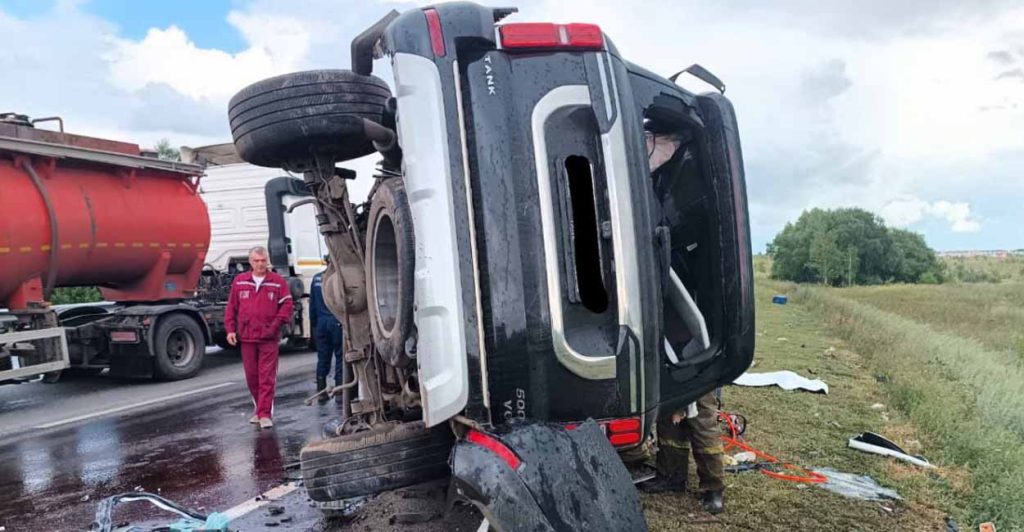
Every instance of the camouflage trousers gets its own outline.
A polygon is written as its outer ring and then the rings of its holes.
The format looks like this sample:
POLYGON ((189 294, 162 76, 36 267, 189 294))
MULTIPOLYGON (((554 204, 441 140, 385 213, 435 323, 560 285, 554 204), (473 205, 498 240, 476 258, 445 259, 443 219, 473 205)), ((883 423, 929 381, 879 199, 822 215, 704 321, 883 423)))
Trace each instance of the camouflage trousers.
POLYGON ((687 478, 689 467, 689 455, 692 451, 699 481, 699 490, 704 491, 724 490, 723 448, 720 428, 717 417, 718 412, 716 399, 713 393, 708 393, 697 401, 698 414, 696 418, 684 418, 677 424, 672 422, 673 414, 685 415, 685 409, 665 416, 657 423, 658 449, 656 460, 659 476, 679 479, 680 483, 687 478))

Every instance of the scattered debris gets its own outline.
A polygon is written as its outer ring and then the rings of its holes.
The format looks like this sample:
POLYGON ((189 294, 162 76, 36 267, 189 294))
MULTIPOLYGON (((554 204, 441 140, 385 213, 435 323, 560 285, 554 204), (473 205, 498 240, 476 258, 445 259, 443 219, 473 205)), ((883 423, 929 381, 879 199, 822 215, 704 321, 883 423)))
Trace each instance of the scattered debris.
POLYGON ((919 455, 911 455, 895 443, 875 433, 870 432, 866 432, 848 440, 849 447, 865 452, 892 457, 902 460, 921 467, 932 468, 936 467, 925 458, 919 455))
POLYGON ((979 532, 996 532, 996 528, 993 522, 986 522, 979 525, 979 532))
POLYGON ((955 520, 952 516, 947 516, 945 519, 946 528, 946 532, 961 532, 955 520))
POLYGON ((276 527, 280 524, 276 521, 270 520, 272 521, 268 521, 264 522, 264 526, 267 527, 276 527))
POLYGON ((402 512, 392 515, 389 521, 392 524, 416 524, 428 522, 440 516, 440 514, 436 512, 402 512))
POLYGON ((286 509, 282 506, 276 505, 271 505, 266 508, 270 516, 275 516, 280 515, 284 513, 286 509))
POLYGON ((733 459, 738 463, 745 463, 757 461, 757 457, 755 453, 749 451, 745 451, 732 455, 732 460, 733 459))
POLYGON ((728 473, 741 473, 763 469, 764 465, 763 463, 742 463, 744 464, 730 465, 724 467, 724 471, 728 473))
POLYGON ((772 297, 772 303, 779 305, 786 305, 788 302, 788 296, 786 295, 777 294, 772 297))
POLYGON ((86 494, 79 499, 81 503, 82 502, 86 502, 90 499, 90 495, 86 494))
POLYGON ((887 375, 877 374, 875 377, 876 382, 883 384, 888 383, 890 380, 887 375))
POLYGON ((812 392, 820 392, 828 394, 828 385, 823 381, 817 379, 811 380, 791 371, 775 371, 777 372, 759 373, 744 373, 732 383, 742 386, 767 386, 776 385, 788 391, 799 389, 806 390, 812 392))
POLYGON ((896 491, 879 485, 874 479, 865 475, 855 475, 838 471, 828 468, 822 468, 814 472, 826 477, 827 481, 817 485, 824 489, 848 497, 867 501, 902 500, 896 491))
POLYGON ((787 342, 788 340, 788 338, 784 337, 779 337, 778 336, 777 341, 782 342, 787 342))
POLYGON ((880 403, 876 403, 869 407, 873 410, 881 410, 885 409, 885 405, 880 403))
POLYGON ((90 526, 89 530, 95 532, 110 532, 115 528, 112 522, 112 518, 114 507, 123 502, 146 501, 163 510, 177 514, 183 518, 169 526, 170 530, 187 530, 226 531, 230 519, 223 514, 214 512, 208 516, 199 513, 194 510, 188 509, 158 495, 152 493, 140 492, 135 492, 124 493, 105 498, 100 503, 97 509, 94 522, 90 526))

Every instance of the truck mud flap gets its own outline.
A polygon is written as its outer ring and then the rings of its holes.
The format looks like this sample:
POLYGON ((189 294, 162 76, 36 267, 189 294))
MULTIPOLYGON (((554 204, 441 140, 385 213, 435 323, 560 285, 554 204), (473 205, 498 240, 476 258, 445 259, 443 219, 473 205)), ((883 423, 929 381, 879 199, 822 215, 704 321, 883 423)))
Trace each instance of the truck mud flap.
POLYGON ((466 500, 478 507, 493 529, 501 531, 647 530, 638 494, 623 463, 597 424, 590 419, 573 430, 554 424, 528 423, 508 425, 493 434, 472 430, 456 444, 452 457, 452 489, 456 497, 466 500))

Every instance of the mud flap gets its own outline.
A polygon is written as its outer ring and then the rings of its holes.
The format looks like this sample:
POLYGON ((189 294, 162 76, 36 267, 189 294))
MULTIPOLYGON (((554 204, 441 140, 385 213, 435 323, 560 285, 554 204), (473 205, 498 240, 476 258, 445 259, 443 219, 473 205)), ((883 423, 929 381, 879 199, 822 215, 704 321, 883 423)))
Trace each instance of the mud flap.
POLYGON ((500 531, 647 530, 638 494, 627 470, 599 426, 592 419, 572 430, 566 430, 563 426, 530 422, 506 427, 495 433, 475 433, 476 438, 464 438, 457 443, 452 455, 452 489, 456 496, 467 500, 479 508, 494 529, 500 531))

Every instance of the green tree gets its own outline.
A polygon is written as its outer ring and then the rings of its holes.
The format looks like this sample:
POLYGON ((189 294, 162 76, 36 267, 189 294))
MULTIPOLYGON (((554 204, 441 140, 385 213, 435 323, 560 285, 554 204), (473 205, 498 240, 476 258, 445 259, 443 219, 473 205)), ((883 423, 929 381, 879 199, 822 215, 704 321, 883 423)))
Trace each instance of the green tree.
POLYGON ((159 158, 163 160, 174 161, 180 161, 180 151, 172 146, 168 139, 164 138, 159 141, 155 147, 159 158))
POLYGON ((917 283, 922 282, 935 283, 942 282, 944 276, 941 264, 933 250, 929 248, 921 234, 901 229, 890 228, 889 232, 892 240, 893 281, 905 283, 917 283))
POLYGON ((879 217, 863 209, 847 208, 831 210, 813 209, 801 214, 797 221, 787 225, 768 246, 768 252, 772 257, 772 277, 799 282, 823 283, 832 285, 873 284, 888 282, 941 282, 943 278, 942 266, 921 235, 909 231, 887 228, 879 217))
POLYGON ((51 297, 51 303, 56 304, 85 303, 102 301, 103 299, 97 287, 87 286, 81 287, 60 287, 55 289, 51 297))

